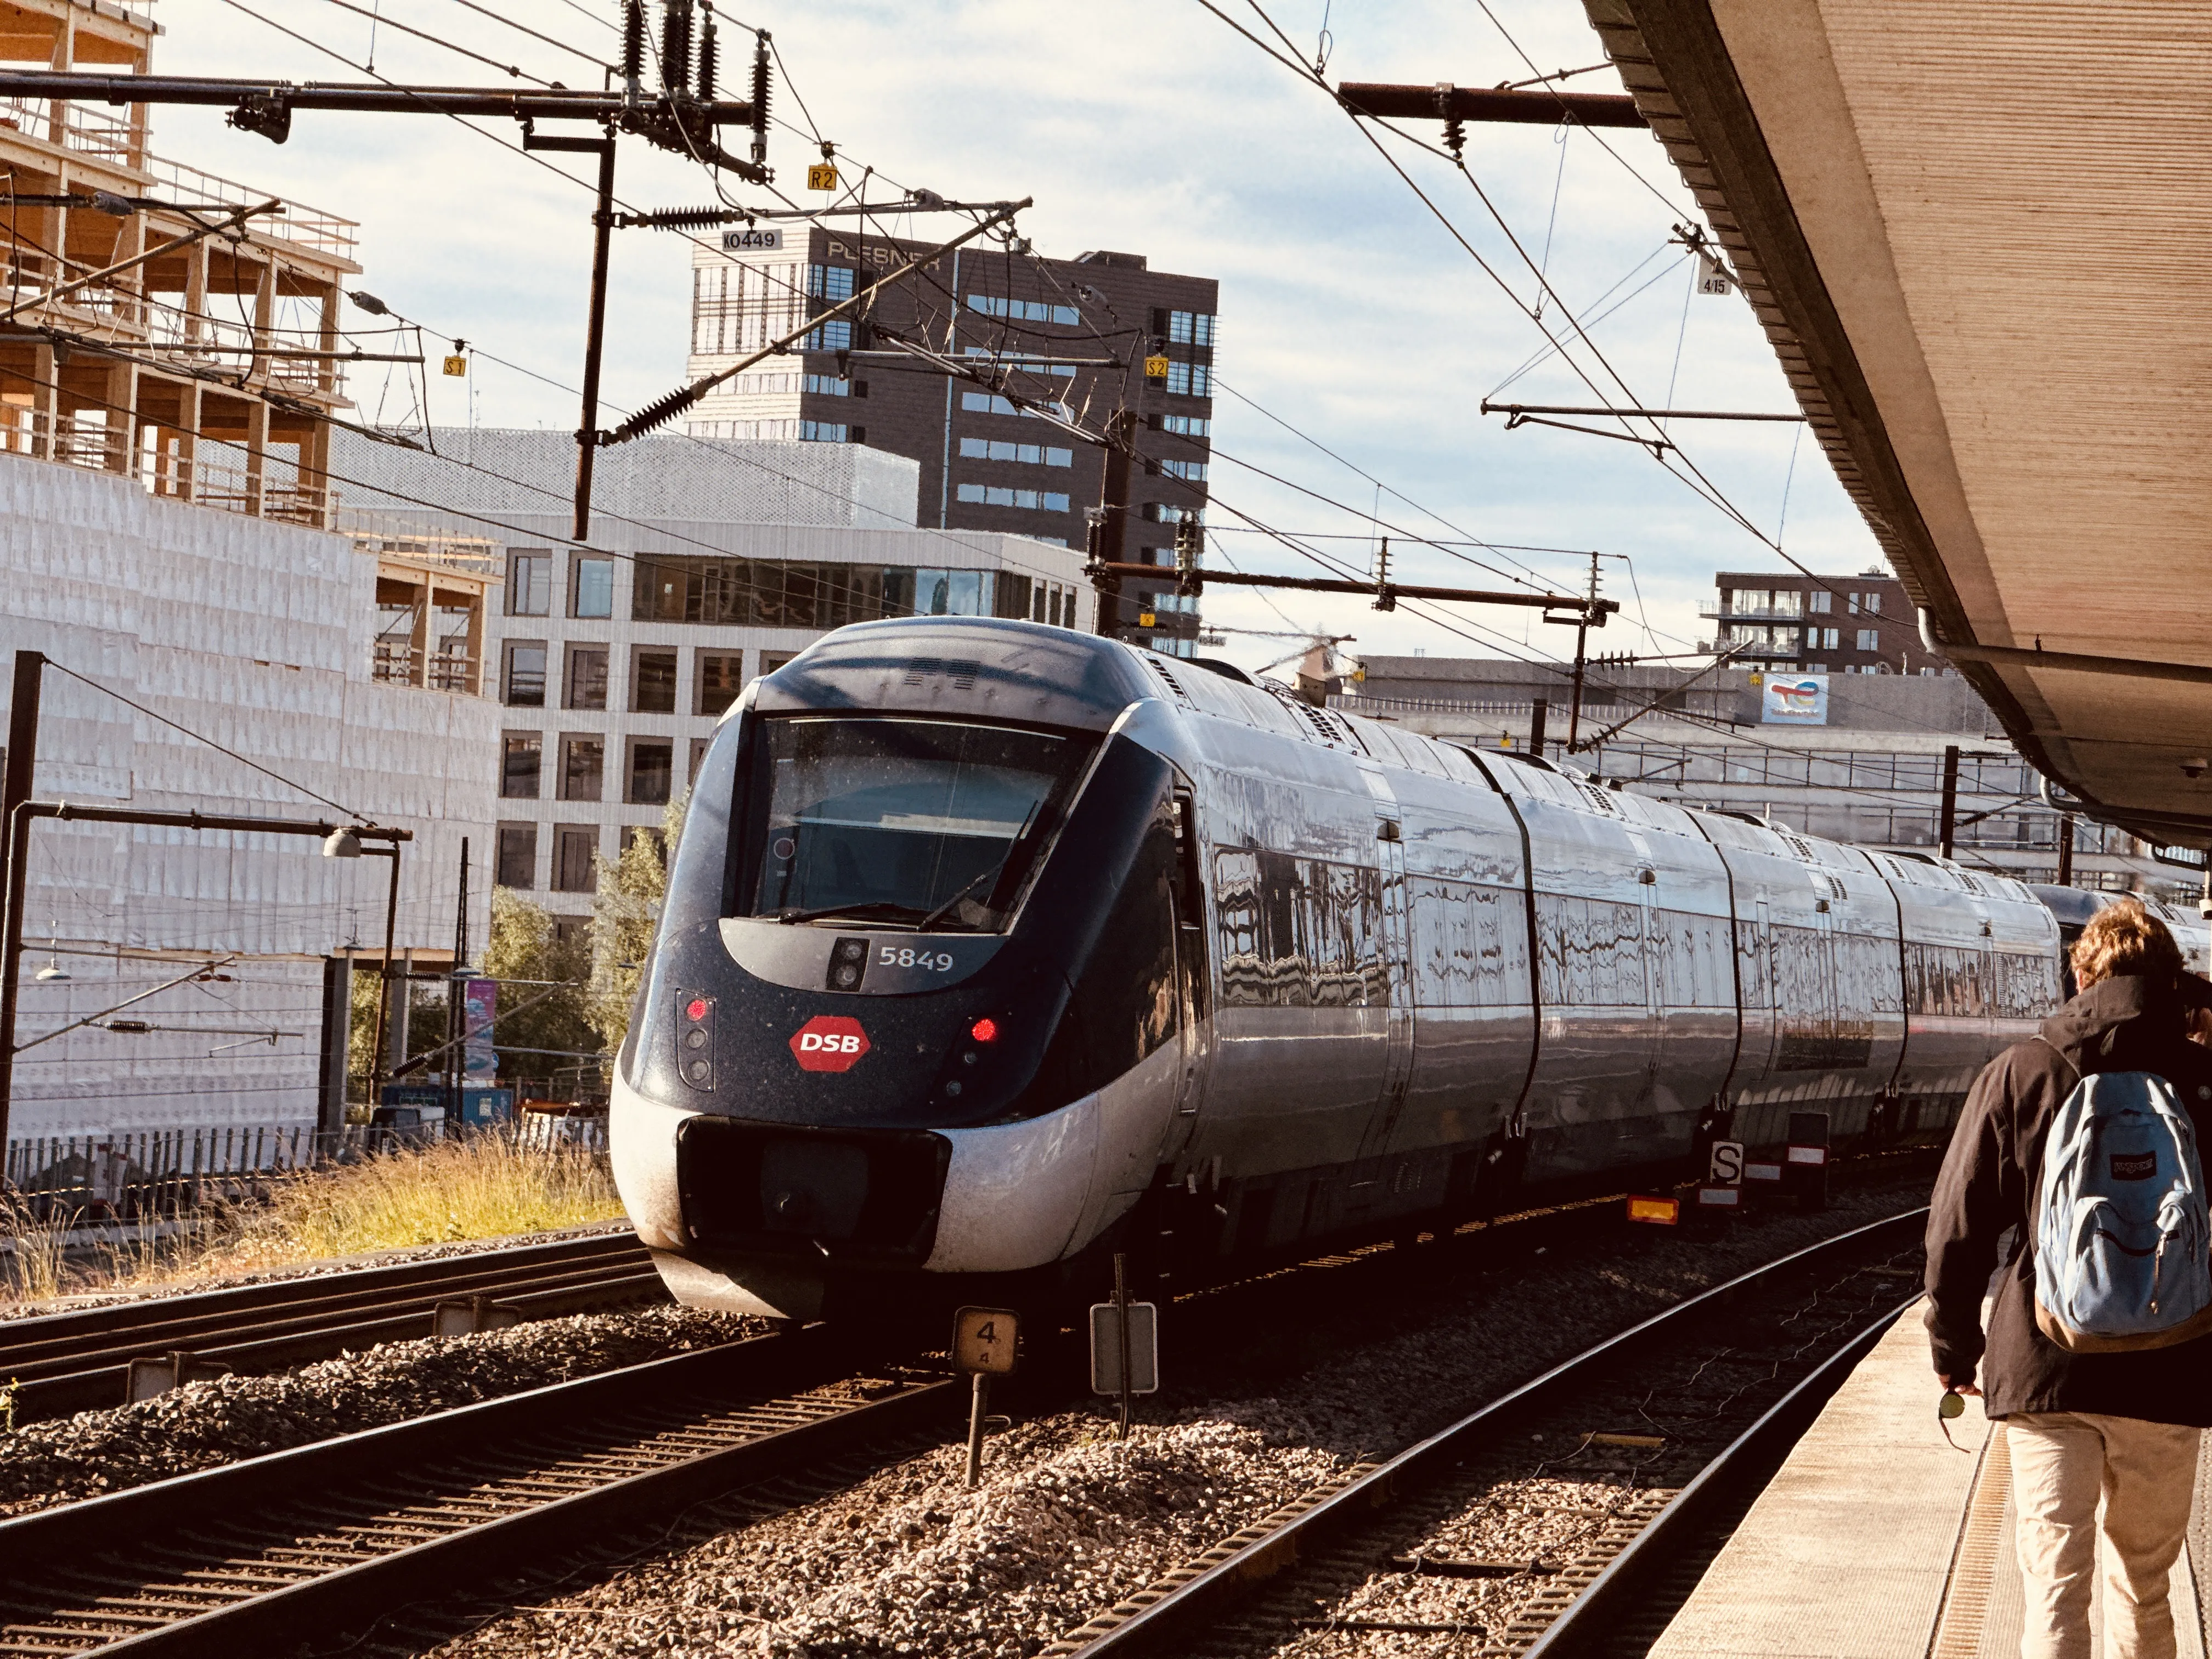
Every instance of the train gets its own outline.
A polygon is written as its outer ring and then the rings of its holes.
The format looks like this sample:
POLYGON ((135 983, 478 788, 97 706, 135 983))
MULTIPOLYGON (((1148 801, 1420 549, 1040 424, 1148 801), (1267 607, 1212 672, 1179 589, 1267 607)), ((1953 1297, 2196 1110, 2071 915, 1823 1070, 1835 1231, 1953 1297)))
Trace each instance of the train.
MULTIPOLYGON (((1414 1237, 1558 1195, 1694 1176, 1714 1139, 1778 1148, 1809 1123, 1837 1150, 1940 1139, 1980 1067, 2063 1000, 2062 943, 2102 901, 1921 855, 1841 844, 1744 815, 1690 809, 1608 786, 1530 752, 1472 749, 1302 700, 1284 686, 1097 636, 1015 620, 914 617, 844 627, 746 688, 701 757, 611 1092, 612 1169, 629 1213, 678 1300, 787 1321, 889 1319, 958 1302, 1051 1308, 1094 1296, 1120 1253, 1148 1277, 1190 1283, 1350 1240, 1414 1237)), ((2166 912, 2201 965, 2206 930, 2166 912)))

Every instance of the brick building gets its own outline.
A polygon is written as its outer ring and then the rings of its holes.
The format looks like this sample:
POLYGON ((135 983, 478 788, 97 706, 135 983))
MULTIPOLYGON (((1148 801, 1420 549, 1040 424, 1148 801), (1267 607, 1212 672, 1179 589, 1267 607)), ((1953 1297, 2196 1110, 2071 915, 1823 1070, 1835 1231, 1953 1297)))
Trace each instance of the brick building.
POLYGON ((1810 577, 1736 571, 1717 574, 1717 605, 1698 614, 1717 624, 1712 647, 1742 646, 1735 659, 1749 665, 1771 665, 1812 672, 1941 676, 1948 666, 1922 647, 1911 602, 1900 581, 1885 572, 1871 570, 1860 574, 1810 577))
MULTIPOLYGON (((921 466, 920 526, 1028 536, 1079 550, 1086 544, 1086 510, 1101 501, 1104 453, 1019 409, 1002 393, 1054 403, 1094 431, 1121 408, 1136 413, 1138 455, 1119 561, 1172 566, 1175 526, 1186 512, 1202 517, 1206 499, 1218 286, 1215 280, 1151 271, 1143 255, 1097 251, 1065 261, 969 246, 887 292, 867 319, 826 323, 798 354, 762 363, 701 402, 690 428, 697 437, 860 443, 915 459, 921 466), (888 343, 894 334, 1004 376, 1001 392, 939 370, 888 343), (1147 379, 1146 358, 1165 358, 1165 374, 1147 379)), ((703 247, 695 253, 691 374, 721 370, 932 245, 818 228, 729 232, 724 253, 703 247)), ((1192 655, 1200 625, 1196 603, 1163 584, 1124 583, 1119 635, 1174 654, 1192 655)))

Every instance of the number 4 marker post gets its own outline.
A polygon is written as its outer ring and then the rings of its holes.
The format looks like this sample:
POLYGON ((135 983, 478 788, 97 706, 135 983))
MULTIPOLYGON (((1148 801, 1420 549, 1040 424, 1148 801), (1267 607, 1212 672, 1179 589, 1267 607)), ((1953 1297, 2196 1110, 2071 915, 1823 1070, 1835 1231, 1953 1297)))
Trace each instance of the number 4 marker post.
POLYGON ((979 1485, 983 1437, 987 1419, 989 1376, 1010 1372, 1015 1365, 1019 1316, 1010 1310, 968 1307, 957 1310, 952 1352, 954 1368, 972 1376, 971 1411, 964 1485, 971 1490, 979 1485))

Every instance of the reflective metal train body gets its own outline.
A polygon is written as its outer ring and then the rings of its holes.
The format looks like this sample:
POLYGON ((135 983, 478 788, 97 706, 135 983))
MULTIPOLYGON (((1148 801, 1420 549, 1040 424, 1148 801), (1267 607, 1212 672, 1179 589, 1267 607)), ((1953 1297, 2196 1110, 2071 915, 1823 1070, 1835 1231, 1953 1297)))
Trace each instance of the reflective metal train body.
POLYGON ((1197 1273, 1332 1238, 1391 1235, 1638 1170, 1680 1174, 1711 1137, 1778 1145, 1794 1113, 1826 1113, 1838 1146, 1942 1133, 1978 1068, 2060 1000, 2057 921, 2020 883, 1613 792, 1522 757, 1467 750, 1113 641, 1019 622, 913 619, 845 628, 748 689, 702 758, 615 1088, 613 1164, 628 1209, 679 1299, 787 1317, 836 1316, 935 1297, 1082 1292, 1109 1249, 1197 1273))

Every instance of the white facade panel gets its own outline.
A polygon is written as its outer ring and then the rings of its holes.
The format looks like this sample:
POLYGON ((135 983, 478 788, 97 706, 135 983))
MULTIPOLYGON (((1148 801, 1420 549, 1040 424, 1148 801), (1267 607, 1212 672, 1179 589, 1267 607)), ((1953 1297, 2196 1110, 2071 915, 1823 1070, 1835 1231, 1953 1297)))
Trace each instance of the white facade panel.
MULTIPOLYGON (((416 835, 403 854, 398 946, 450 950, 462 837, 471 839, 473 936, 488 927, 496 708, 492 701, 374 682, 376 563, 339 536, 154 499, 127 478, 0 455, 0 658, 36 648, 59 667, 45 675, 35 792, 44 799, 307 819, 346 817, 314 796, 416 835), (270 776, 118 700, 138 704, 280 775, 270 776)), ((127 1017, 184 1029, 127 1036, 90 1028, 33 1048, 18 1059, 10 1137, 118 1133, 160 1127, 312 1123, 319 1073, 322 958, 349 945, 381 947, 388 866, 384 860, 326 860, 312 838, 49 822, 34 829, 25 917, 28 954, 17 1039, 27 1042, 217 957, 236 956, 219 980, 183 985, 133 1006, 127 1017), (68 980, 36 979, 49 964, 66 970, 68 980)))

